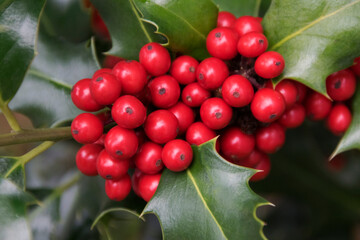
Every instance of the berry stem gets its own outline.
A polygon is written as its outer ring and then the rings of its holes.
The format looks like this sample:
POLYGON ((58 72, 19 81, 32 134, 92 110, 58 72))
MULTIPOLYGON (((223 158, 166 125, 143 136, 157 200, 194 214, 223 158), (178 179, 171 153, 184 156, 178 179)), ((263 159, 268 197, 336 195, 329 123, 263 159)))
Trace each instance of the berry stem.
POLYGON ((47 128, 41 129, 23 130, 18 132, 14 132, 0 135, 0 146, 4 146, 9 145, 25 143, 43 141, 55 141, 65 139, 71 139, 72 137, 71 132, 71 128, 69 127, 61 127, 59 128, 47 128))
POLYGON ((4 115, 8 123, 13 131, 18 132, 22 130, 20 126, 13 113, 8 106, 8 102, 3 102, 1 99, 0 101, 0 109, 1 111, 4 115))

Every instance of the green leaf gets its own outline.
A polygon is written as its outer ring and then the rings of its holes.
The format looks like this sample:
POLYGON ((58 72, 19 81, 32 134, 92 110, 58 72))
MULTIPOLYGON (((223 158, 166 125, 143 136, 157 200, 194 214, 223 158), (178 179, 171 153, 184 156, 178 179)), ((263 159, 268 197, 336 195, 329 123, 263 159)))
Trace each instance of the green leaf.
POLYGON ((256 216, 256 210, 258 206, 270 204, 253 192, 248 185, 249 178, 254 174, 256 170, 236 166, 226 161, 218 155, 214 147, 216 139, 210 141, 199 146, 193 146, 194 156, 192 165, 186 170, 179 173, 175 173, 168 170, 164 171, 157 190, 154 196, 145 208, 142 214, 149 213, 155 213, 159 218, 165 239, 266 239, 262 231, 263 223, 256 216))
POLYGON ((13 182, 7 179, 0 178, 0 210, 1 214, 0 221, 0 239, 8 240, 13 239, 31 240, 31 234, 26 218, 26 207, 30 204, 36 203, 35 198, 31 195, 18 188, 13 182))
POLYGON ((316 1, 310 0, 297 1, 289 0, 273 0, 268 12, 265 16, 263 22, 265 34, 269 41, 269 50, 277 51, 282 54, 285 60, 285 68, 283 73, 273 81, 276 83, 285 78, 294 79, 327 96, 325 80, 328 75, 332 73, 351 66, 354 58, 360 55, 360 0, 333 1, 321 0, 316 1))
POLYGON ((150 42, 160 42, 162 43, 167 42, 161 34, 155 34, 157 27, 152 23, 141 21, 141 15, 134 4, 133 0, 91 0, 92 4, 96 7, 109 30, 112 41, 112 49, 107 53, 113 55, 127 59, 132 59, 137 60, 139 52, 142 46, 150 42))
POLYGON ((0 157, 0 175, 1 177, 5 177, 12 181, 13 182, 19 187, 25 190, 25 172, 24 165, 20 164, 19 166, 19 158, 17 157, 0 157), (7 176, 8 173, 11 168, 11 173, 7 176))
POLYGON ((0 102, 6 102, 12 99, 22 82, 26 72, 35 54, 35 44, 39 17, 45 4, 45 0, 27 1, 29 0, 6 0, 0 2, 0 40, 1 44, 0 53, 0 102))
POLYGON ((354 99, 353 97, 352 110, 353 115, 352 117, 352 121, 349 127, 344 135, 341 139, 333 153, 331 155, 330 159, 331 159, 340 153, 353 149, 357 149, 360 150, 360 88, 358 87, 355 94, 354 99))
POLYGON ((245 16, 243 15, 258 16, 259 12, 260 4, 263 2, 260 0, 214 0, 215 3, 219 6, 219 10, 222 11, 226 11, 230 12, 236 16, 236 17, 245 16))
POLYGON ((168 39, 168 43, 164 44, 174 52, 179 52, 183 54, 191 55, 198 59, 203 59, 209 56, 209 55, 206 49, 206 39, 207 35, 212 29, 216 27, 218 10, 215 4, 210 0, 199 0, 195 1, 191 0, 174 1, 168 0, 163 1, 147 0, 133 0, 143 16, 145 20, 156 23, 158 27, 158 31, 164 34, 168 39))
POLYGON ((53 38, 42 32, 39 34, 38 50, 39 54, 35 59, 29 70, 21 87, 16 95, 10 105, 11 108, 28 116, 32 121, 35 127, 48 127, 71 119, 78 115, 80 112, 71 101, 70 92, 73 84, 83 78, 89 78, 98 68, 93 49, 83 43, 79 44, 74 44, 53 38))

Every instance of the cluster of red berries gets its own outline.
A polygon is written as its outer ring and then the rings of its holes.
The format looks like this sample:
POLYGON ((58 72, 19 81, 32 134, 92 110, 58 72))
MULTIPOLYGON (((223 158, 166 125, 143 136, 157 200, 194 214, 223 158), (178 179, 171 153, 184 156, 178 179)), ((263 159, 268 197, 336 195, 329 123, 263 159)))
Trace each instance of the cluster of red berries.
MULTIPOLYGON (((249 16, 236 18, 229 12, 219 12, 218 26, 209 33, 206 40, 206 45, 211 57, 199 62, 191 56, 179 56, 172 62, 168 51, 157 43, 150 43, 143 46, 139 54, 139 62, 134 60, 121 60, 112 69, 104 68, 96 71, 91 79, 82 79, 75 84, 71 93, 72 101, 79 109, 90 112, 104 110, 96 115, 89 113, 82 113, 73 120, 71 127, 73 138, 80 143, 85 144, 77 153, 76 162, 80 171, 89 176, 99 175, 105 179, 105 190, 110 199, 123 200, 133 188, 134 192, 148 202, 156 191, 164 167, 176 172, 185 170, 191 164, 193 156, 191 145, 199 145, 219 135, 215 149, 227 160, 238 165, 264 170, 255 174, 250 180, 255 181, 265 178, 270 170, 270 161, 268 155, 277 151, 285 143, 285 129, 300 126, 307 115, 314 120, 324 119, 329 113, 329 126, 335 124, 338 128, 340 120, 332 116, 340 113, 330 100, 315 92, 311 92, 302 84, 289 80, 282 81, 274 89, 269 79, 279 76, 285 67, 284 59, 279 53, 271 51, 266 52, 268 44, 261 25, 261 19, 249 16), (135 171, 130 178, 128 169, 135 166, 135 171), (329 104, 326 114, 324 104, 329 104)), ((328 95, 339 102, 347 99, 333 97, 340 95, 352 96, 347 89, 356 89, 346 83, 349 70, 344 70, 329 76, 328 95)), ((345 129, 336 129, 337 134, 345 129)))

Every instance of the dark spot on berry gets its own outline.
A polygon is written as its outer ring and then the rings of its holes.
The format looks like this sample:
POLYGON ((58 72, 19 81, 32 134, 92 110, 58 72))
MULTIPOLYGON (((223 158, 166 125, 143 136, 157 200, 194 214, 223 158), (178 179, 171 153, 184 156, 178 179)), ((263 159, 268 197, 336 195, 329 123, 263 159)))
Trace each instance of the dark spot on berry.
POLYGON ((215 33, 215 37, 218 38, 222 37, 221 36, 221 34, 222 33, 219 32, 215 33))
POLYGON ((275 62, 276 67, 277 66, 280 66, 281 64, 281 62, 279 61, 277 62, 275 62))
POLYGON ((125 109, 126 113, 131 114, 133 113, 133 109, 129 107, 128 107, 125 109))
POLYGON ((148 50, 152 50, 152 45, 148 45, 147 48, 148 50))
POLYGON ((195 73, 195 67, 191 66, 189 69, 189 71, 193 73, 194 71, 195 73))
POLYGON ((126 63, 130 63, 134 60, 125 60, 126 63))
POLYGON ((160 90, 158 91, 160 95, 162 95, 166 93, 166 89, 164 88, 160 88, 162 89, 158 89, 160 90))
POLYGON ((103 78, 101 77, 99 77, 94 81, 99 82, 103 80, 103 78))
POLYGON ((183 154, 180 155, 180 160, 184 160, 185 159, 185 155, 183 154))
POLYGON ((191 96, 186 96, 186 100, 189 102, 192 102, 192 100, 191 96))
POLYGON ((161 165, 162 160, 160 159, 156 161, 155 165, 158 167, 162 166, 161 165))
POLYGON ((269 117, 269 119, 273 119, 278 115, 274 114, 271 114, 269 117))
POLYGON ((335 90, 336 89, 339 89, 341 86, 341 81, 336 81, 334 85, 335 90))
POLYGON ((118 150, 114 153, 117 153, 115 154, 120 156, 123 155, 123 152, 119 150, 118 150))
POLYGON ((110 175, 106 175, 106 179, 112 179, 112 176, 110 175))
POLYGON ((72 133, 76 135, 80 132, 77 130, 72 130, 72 133))
POLYGON ((222 117, 222 113, 220 112, 216 112, 215 115, 216 119, 220 119, 222 117))
POLYGON ((204 80, 204 76, 201 72, 199 75, 199 80, 204 80))
POLYGON ((236 99, 237 98, 240 96, 240 93, 236 91, 234 93, 233 91, 233 95, 236 99))
POLYGON ((261 45, 262 43, 263 45, 264 41, 263 39, 259 39, 258 41, 261 45))

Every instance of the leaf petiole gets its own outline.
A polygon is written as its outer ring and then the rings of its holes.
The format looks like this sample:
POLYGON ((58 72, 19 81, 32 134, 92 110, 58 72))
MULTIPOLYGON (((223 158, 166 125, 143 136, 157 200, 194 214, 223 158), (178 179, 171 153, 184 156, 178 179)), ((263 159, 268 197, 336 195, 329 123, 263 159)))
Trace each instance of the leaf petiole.
POLYGON ((0 98, 0 109, 1 111, 4 115, 8 123, 13 131, 18 132, 22 130, 20 126, 13 113, 8 106, 8 102, 3 102, 0 98))

